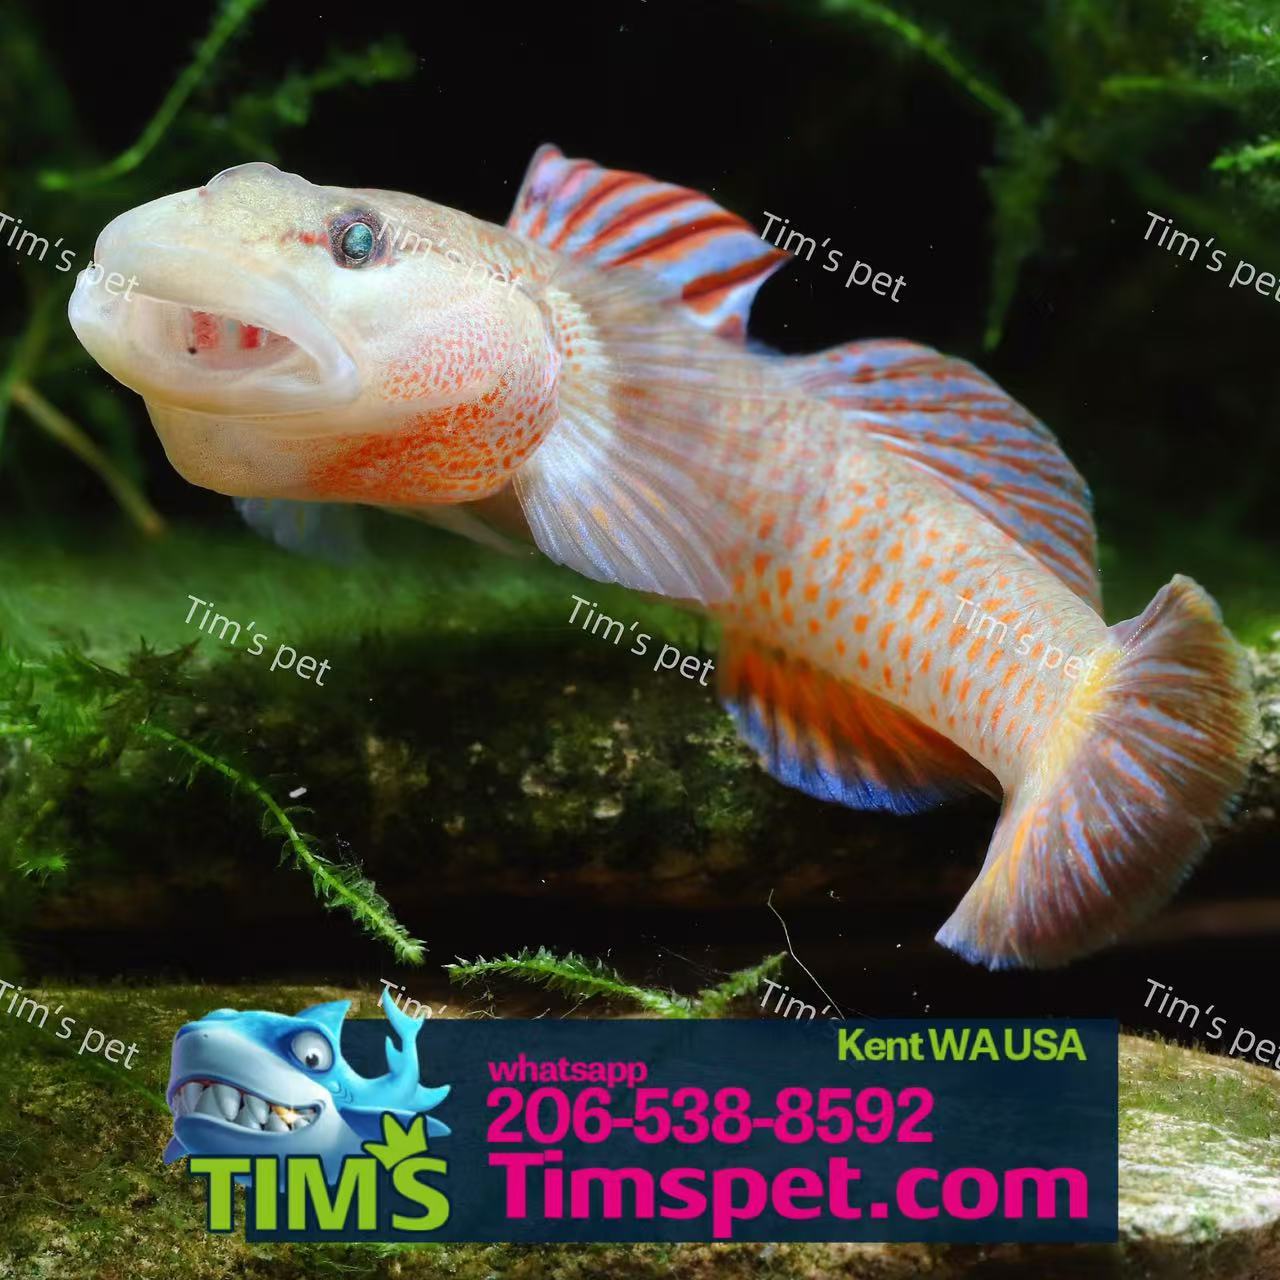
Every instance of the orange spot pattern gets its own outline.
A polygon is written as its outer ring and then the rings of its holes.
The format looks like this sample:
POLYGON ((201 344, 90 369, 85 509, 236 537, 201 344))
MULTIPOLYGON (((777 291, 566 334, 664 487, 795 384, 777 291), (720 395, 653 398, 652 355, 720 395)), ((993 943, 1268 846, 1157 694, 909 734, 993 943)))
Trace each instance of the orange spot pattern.
MULTIPOLYGON (((339 436, 317 445, 308 475, 312 496, 318 500, 341 499, 395 506, 420 506, 427 502, 457 502, 480 498, 498 491, 533 452, 555 420, 555 383, 517 389, 507 376, 481 397, 437 410, 409 414, 395 429, 339 436)), ((426 394, 466 384, 468 377, 460 362, 452 365, 447 357, 437 364, 429 360, 390 360, 383 370, 382 396, 386 401, 411 403, 426 394)))
MULTIPOLYGON (((749 529, 758 539, 734 557, 734 588, 744 608, 756 604, 768 615, 752 620, 751 634, 832 675, 863 685, 939 729, 993 768, 1036 746, 1070 689, 1035 674, 1034 657, 1013 652, 1021 630, 1035 630, 1044 640, 1045 626, 1034 623, 1049 592, 1062 590, 1044 570, 1009 549, 1002 533, 995 539, 976 515, 969 521, 925 486, 881 484, 874 459, 832 462, 816 495, 784 520, 768 511, 776 501, 768 488, 733 499, 753 514, 749 529), (769 587, 775 588, 780 611, 770 614, 769 587), (755 566, 756 579, 748 589, 742 570, 755 566), (977 625, 978 614, 1004 626, 977 625), (975 603, 958 616, 960 597, 975 603)), ((769 484, 787 475, 788 460, 814 458, 803 439, 767 459, 769 484)), ((1049 603, 1061 614, 1061 594, 1049 603)))

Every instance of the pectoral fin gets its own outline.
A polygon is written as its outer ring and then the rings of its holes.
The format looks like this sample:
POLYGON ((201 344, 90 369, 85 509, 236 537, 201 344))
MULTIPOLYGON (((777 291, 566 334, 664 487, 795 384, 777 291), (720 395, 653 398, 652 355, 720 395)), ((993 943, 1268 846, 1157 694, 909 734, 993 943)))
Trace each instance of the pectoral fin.
POLYGON ((341 564, 354 563, 367 553, 363 537, 362 517, 358 507, 346 504, 298 501, 281 499, 237 498, 232 500, 245 522, 259 535, 290 551, 341 564))

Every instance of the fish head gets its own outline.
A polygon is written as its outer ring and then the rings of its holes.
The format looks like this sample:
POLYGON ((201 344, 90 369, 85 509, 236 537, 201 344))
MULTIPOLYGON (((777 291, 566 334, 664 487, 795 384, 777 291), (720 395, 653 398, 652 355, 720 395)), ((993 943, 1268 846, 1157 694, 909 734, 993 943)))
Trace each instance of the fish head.
POLYGON ((100 233, 92 266, 81 273, 69 305, 69 318, 81 342, 103 368, 142 396, 172 464, 191 482, 233 496, 419 505, 473 500, 498 491, 555 419, 555 357, 546 322, 534 297, 510 282, 514 237, 458 212, 397 193, 319 186, 262 162, 228 169, 200 188, 169 195, 121 214, 100 233))

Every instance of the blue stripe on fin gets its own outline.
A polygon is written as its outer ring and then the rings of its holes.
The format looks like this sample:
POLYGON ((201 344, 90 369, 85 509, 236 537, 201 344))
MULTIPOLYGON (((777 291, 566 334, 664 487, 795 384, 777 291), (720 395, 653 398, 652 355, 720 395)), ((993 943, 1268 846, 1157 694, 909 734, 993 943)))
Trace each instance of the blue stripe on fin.
POLYGON ((1013 538, 1094 609, 1102 606, 1089 489, 1047 428, 975 366, 901 339, 851 343, 816 355, 790 359, 785 363, 796 386, 839 407, 859 429, 945 484, 1013 538))
POLYGON ((600 270, 628 267, 645 271, 670 302, 679 304, 689 319, 728 338, 744 336, 749 312, 757 289, 790 255, 764 241, 750 224, 701 193, 632 172, 607 169, 586 160, 569 160, 555 146, 543 145, 531 161, 507 224, 516 233, 600 270))
POLYGON ((234 498, 233 502, 243 519, 259 535, 290 551, 337 563, 350 563, 367 554, 362 528, 362 515, 358 507, 347 504, 307 502, 281 499, 234 498))
POLYGON ((763 767, 782 783, 817 798, 858 809, 910 814, 923 811, 976 789, 998 796, 1000 787, 986 769, 961 749, 911 715, 855 684, 842 682, 780 652, 764 650, 738 633, 726 634, 719 669, 719 694, 743 738, 761 754, 763 767))

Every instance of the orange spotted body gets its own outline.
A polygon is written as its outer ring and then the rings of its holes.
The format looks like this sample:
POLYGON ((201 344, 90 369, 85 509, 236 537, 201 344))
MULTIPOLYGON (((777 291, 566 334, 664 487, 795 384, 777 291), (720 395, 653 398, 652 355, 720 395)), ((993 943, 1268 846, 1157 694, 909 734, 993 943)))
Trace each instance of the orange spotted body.
POLYGON ((744 342, 754 292, 788 256, 700 192, 541 149, 533 159, 505 227, 403 193, 318 186, 266 164, 249 164, 116 217, 99 236, 94 262, 140 282, 131 302, 80 279, 68 309, 76 333, 104 368, 141 394, 172 464, 192 482, 233 496, 251 526, 292 550, 333 549, 350 527, 350 504, 390 508, 502 546, 494 521, 581 576, 682 601, 722 621, 718 696, 765 768, 784 785, 852 809, 912 814, 977 789, 1003 800, 984 864, 937 939, 966 958, 992 967, 1059 964, 1114 941, 1175 891, 1244 782, 1256 721, 1246 662, 1206 592, 1176 576, 1137 619, 1104 624, 1088 489, 1050 430, 975 366, 903 339, 856 341, 813 356, 778 357, 744 342))
POLYGON ((1106 627, 1100 617, 1008 536, 905 463, 877 449, 852 447, 834 463, 822 493, 795 514, 796 544, 778 554, 747 546, 732 562, 734 597, 721 611, 725 621, 839 679, 856 684, 914 716, 965 749, 1007 786, 1014 781, 1087 669, 1081 661, 1072 679, 1064 675, 1065 655, 1048 667, 1040 664, 1049 647, 1080 658, 1107 644, 1106 627))

